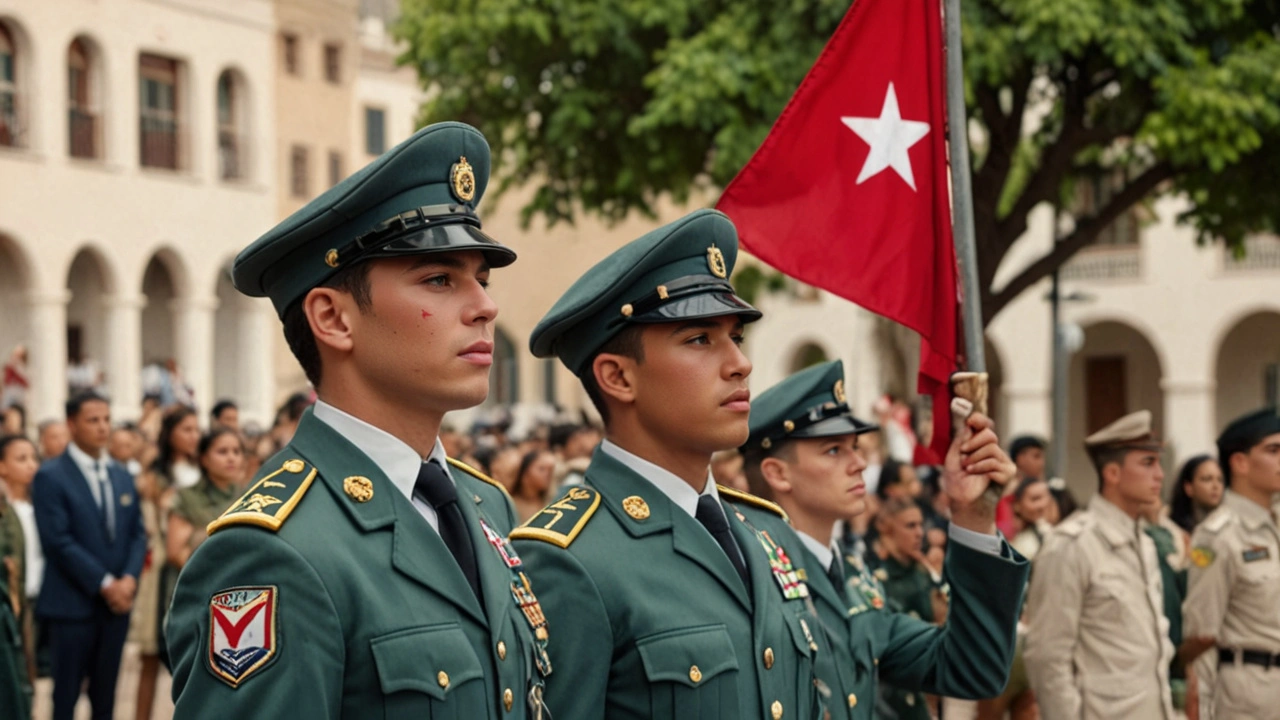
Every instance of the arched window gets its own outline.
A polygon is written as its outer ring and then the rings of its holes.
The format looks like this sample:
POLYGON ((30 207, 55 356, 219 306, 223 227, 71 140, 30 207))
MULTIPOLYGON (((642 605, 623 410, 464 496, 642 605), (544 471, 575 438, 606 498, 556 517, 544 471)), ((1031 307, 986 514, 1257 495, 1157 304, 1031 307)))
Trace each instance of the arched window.
POLYGON ((94 87, 96 72, 89 47, 83 39, 77 38, 71 44, 68 50, 68 132, 69 152, 72 157, 92 159, 100 157, 101 120, 96 108, 94 87))
POLYGON ((18 48, 12 31, 4 23, 0 21, 0 146, 21 147, 25 144, 25 129, 22 114, 22 98, 19 91, 18 72, 18 48))
POLYGON ((794 373, 811 366, 825 362, 829 359, 824 349, 818 345, 813 343, 807 343, 797 349, 792 358, 790 373, 794 373))
POLYGON ((219 178, 223 180, 237 180, 246 178, 248 168, 247 161, 248 139, 246 130, 247 122, 247 113, 244 81, 238 72, 226 70, 219 75, 217 83, 217 126, 219 169, 219 178))

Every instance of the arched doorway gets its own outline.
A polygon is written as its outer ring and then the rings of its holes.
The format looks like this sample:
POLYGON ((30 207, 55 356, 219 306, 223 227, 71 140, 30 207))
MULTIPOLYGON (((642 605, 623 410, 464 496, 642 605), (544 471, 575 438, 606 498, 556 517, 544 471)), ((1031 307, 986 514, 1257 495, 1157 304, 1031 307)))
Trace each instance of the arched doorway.
POLYGON ((165 371, 177 358, 175 299, 179 297, 179 288, 185 287, 182 269, 176 257, 170 251, 161 251, 152 256, 143 273, 142 291, 145 301, 141 321, 141 357, 143 365, 142 392, 146 395, 159 395, 164 405, 181 400, 174 396, 165 371))
POLYGON ((1280 399, 1280 311, 1260 311, 1242 318, 1225 335, 1218 350, 1216 364, 1216 415, 1215 430, 1219 430, 1236 417, 1260 408, 1277 404, 1280 399))
POLYGON ((827 351, 817 343, 807 342, 796 349, 793 353, 789 364, 788 375, 798 372, 812 366, 829 361, 829 357, 827 351))
POLYGON ((494 352, 493 365, 490 371, 490 386, 487 404, 511 405, 519 402, 519 364, 515 344, 507 333, 500 328, 494 327, 494 352))
POLYGON ((1096 474, 1083 446, 1084 438, 1126 414, 1144 409, 1152 411, 1155 431, 1161 434, 1164 424, 1164 395, 1161 385, 1163 370, 1153 345, 1143 333, 1130 325, 1116 321, 1103 321, 1084 327, 1084 345, 1071 359, 1068 377, 1068 433, 1066 449, 1066 479, 1079 500, 1084 501, 1096 492, 1096 474))
MULTIPOLYGON (((0 308, 7 309, 0 313, 0 365, 8 363, 11 355, 17 346, 21 345, 27 348, 28 363, 30 363, 30 347, 28 298, 30 269, 26 256, 16 242, 0 233, 0 308)), ((0 398, 0 403, 19 402, 29 407, 30 393, 24 393, 15 389, 12 397, 0 398)), ((27 371, 28 383, 32 378, 29 365, 27 371)))
POLYGON ((75 256, 67 273, 66 287, 70 294, 66 315, 68 382, 68 392, 72 394, 87 389, 105 391, 106 371, 108 360, 108 331, 104 297, 113 290, 104 258, 96 249, 81 249, 75 256))

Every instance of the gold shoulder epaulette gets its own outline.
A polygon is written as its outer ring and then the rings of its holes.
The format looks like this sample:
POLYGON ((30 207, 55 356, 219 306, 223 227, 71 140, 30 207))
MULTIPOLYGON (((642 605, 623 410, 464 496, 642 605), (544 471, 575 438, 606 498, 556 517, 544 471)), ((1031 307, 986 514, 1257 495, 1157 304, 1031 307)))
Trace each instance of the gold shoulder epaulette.
POLYGON ((250 487, 247 492, 218 518, 207 526, 207 533, 211 535, 221 529, 235 525, 252 525, 275 531, 279 529, 312 484, 318 471, 300 459, 294 458, 283 462, 280 468, 262 477, 250 487))
POLYGON ((568 489, 560 499, 546 507, 524 524, 514 529, 510 534, 510 539, 537 539, 565 548, 572 543, 598 508, 600 503, 600 496, 598 492, 584 486, 573 486, 568 489))
POLYGON ((717 483, 718 492, 730 502, 740 502, 760 508, 776 514, 789 523, 789 516, 779 505, 760 497, 725 486, 717 483))
POLYGON ((510 498, 509 492, 503 484, 491 477, 481 472, 477 469, 465 463, 459 461, 453 458, 446 458, 448 464, 461 471, 493 486, 502 491, 504 495, 510 498))

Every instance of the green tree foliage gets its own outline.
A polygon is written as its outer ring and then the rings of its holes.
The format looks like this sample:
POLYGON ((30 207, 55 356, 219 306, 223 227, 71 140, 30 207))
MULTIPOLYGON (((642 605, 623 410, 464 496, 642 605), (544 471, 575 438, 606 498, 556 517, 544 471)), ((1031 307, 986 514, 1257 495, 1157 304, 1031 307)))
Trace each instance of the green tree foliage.
MULTIPOLYGON (((973 177, 984 312, 988 319, 1137 205, 1161 193, 1183 192, 1192 202, 1182 219, 1197 228, 1202 241, 1220 239, 1236 246, 1250 232, 1276 230, 1280 207, 1270 196, 1280 183, 1280 0, 963 0, 968 108, 975 132, 973 177), (1045 201, 1075 213, 1074 229, 1050 252, 997 289, 991 285, 1000 262, 1027 226, 1028 212, 1045 201), (1107 179, 1106 201, 1080 208, 1073 200, 1074 187, 1107 179)), ((423 123, 455 118, 474 124, 490 138, 501 164, 502 189, 531 182, 536 190, 522 217, 571 222, 579 211, 617 220, 632 212, 650 213, 660 195, 684 202, 692 190, 722 188, 750 158, 849 6, 845 0, 406 0, 396 32, 408 47, 402 60, 416 68, 432 95, 423 110, 423 123)))

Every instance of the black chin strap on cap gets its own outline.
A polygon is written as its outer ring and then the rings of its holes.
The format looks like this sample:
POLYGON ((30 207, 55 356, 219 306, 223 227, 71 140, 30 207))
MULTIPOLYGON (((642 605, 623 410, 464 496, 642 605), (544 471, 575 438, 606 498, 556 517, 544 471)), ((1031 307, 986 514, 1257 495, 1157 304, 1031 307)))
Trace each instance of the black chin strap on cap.
MULTIPOLYGON (((480 220, 470 206, 463 204, 445 204, 421 207, 399 214, 379 223, 376 227, 330 253, 325 261, 332 267, 339 267, 371 256, 400 239, 437 228, 460 225, 475 229, 469 235, 488 238, 480 231, 481 225, 480 220)), ((507 248, 490 239, 494 250, 510 252, 507 248)))

